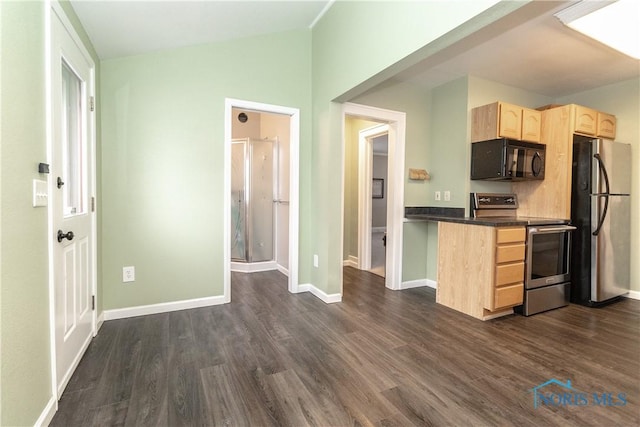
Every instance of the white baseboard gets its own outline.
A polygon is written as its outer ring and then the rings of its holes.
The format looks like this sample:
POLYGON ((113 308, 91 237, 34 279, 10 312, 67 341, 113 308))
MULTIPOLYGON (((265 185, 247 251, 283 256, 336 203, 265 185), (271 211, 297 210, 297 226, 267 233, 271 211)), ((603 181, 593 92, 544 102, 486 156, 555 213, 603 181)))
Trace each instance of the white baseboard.
POLYGON ((350 255, 347 260, 343 260, 343 266, 347 266, 355 268, 358 268, 358 257, 351 255, 350 255))
POLYGON ((342 300, 342 295, 338 293, 334 294, 327 294, 323 291, 311 284, 299 284, 298 287, 298 292, 309 292, 327 304, 341 302, 342 300))
POLYGON ((628 298, 638 300, 640 300, 640 291, 638 291, 630 290, 625 296, 628 298))
POLYGON ((401 283, 400 290, 401 290, 419 287, 429 287, 435 289, 437 288, 437 284, 434 280, 428 279, 417 279, 419 280, 406 281, 401 283))
POLYGON ((284 267, 279 264, 277 264, 276 267, 277 270, 286 276, 289 277, 289 271, 288 269, 284 267))
POLYGON ((104 316, 104 311, 102 311, 98 317, 97 320, 96 330, 96 334, 98 333, 101 328, 103 324, 105 319, 104 316))
POLYGON ((145 315, 162 313, 181 310, 211 306, 224 304, 226 301, 224 296, 216 296, 212 297, 209 297, 155 304, 142 306, 129 307, 120 309, 106 310, 104 312, 104 320, 110 320, 133 317, 145 315))
POLYGON ((381 226, 383 227, 371 227, 372 233, 377 232, 386 232, 386 226, 381 226))
POLYGON ((46 405, 39 417, 36 421, 34 427, 48 426, 51 422, 57 410, 57 401, 55 397, 56 396, 52 396, 46 405))
POLYGON ((265 262, 255 262, 251 263, 235 262, 231 262, 230 270, 233 272, 249 273, 258 272, 277 270, 279 265, 274 261, 269 261, 265 262))

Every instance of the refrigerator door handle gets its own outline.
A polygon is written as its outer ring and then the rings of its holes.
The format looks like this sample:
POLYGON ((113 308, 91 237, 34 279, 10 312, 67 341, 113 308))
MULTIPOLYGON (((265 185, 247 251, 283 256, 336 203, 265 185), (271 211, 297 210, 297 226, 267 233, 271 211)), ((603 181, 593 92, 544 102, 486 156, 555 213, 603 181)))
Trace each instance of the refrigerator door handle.
MULTIPOLYGON (((603 162, 599 153, 597 153, 592 156, 597 160, 599 168, 599 169, 605 181, 605 185, 606 189, 605 189, 604 193, 608 195, 610 192, 610 188, 608 174, 603 162)), ((599 188, 597 189, 597 193, 600 193, 599 188)))
POLYGON ((605 203, 602 215, 600 215, 596 229, 592 234, 593 236, 597 236, 600 232, 601 229, 603 225, 607 214, 609 202, 609 196, 610 195, 607 194, 603 195, 598 195, 598 208, 599 206, 599 198, 603 197, 604 199, 605 197, 605 203))
MULTIPOLYGON (((607 171, 601 158, 599 153, 597 153, 592 156, 596 159, 601 173, 604 178, 605 184, 605 190, 604 194, 597 194, 597 198, 604 197, 605 199, 605 203, 602 215, 600 215, 596 229, 592 234, 594 236, 598 235, 602 227, 607 214, 609 201, 609 197, 610 187, 608 175, 607 171)), ((598 201, 598 208, 599 206, 599 199, 598 201)))

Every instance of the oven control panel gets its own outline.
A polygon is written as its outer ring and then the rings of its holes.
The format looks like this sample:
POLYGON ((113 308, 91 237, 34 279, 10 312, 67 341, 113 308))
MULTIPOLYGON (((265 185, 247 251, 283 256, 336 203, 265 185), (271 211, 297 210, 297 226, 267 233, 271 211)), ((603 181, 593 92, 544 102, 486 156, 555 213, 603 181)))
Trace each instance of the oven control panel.
POLYGON ((472 210, 479 209, 512 209, 514 210, 518 208, 518 203, 516 194, 478 193, 471 193, 471 206, 472 210))

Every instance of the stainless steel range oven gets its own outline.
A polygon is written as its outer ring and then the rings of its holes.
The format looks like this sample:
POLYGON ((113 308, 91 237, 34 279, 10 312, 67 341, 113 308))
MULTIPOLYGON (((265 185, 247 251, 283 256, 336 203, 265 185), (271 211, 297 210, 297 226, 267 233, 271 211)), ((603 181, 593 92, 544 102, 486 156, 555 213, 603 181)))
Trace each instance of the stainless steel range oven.
POLYGON ((525 262, 524 293, 523 305, 515 308, 516 311, 527 316, 568 305, 570 296, 571 232, 577 228, 567 224, 568 220, 551 218, 523 217, 517 215, 518 202, 516 194, 471 193, 471 211, 474 217, 483 217, 502 218, 507 221, 514 221, 526 227, 527 232, 525 262))
POLYGON ((566 224, 542 225, 536 225, 536 220, 528 221, 525 266, 525 296, 521 314, 529 315, 568 305, 569 300, 570 276, 570 265, 571 231, 577 228, 566 224))

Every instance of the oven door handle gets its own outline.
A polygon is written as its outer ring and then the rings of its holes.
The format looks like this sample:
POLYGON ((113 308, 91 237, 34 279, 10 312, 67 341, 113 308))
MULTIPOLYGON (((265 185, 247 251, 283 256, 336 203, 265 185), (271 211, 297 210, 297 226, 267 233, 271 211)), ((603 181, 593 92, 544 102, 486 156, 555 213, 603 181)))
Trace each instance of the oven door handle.
POLYGON ((574 226, 564 226, 560 227, 529 227, 529 233, 549 233, 562 232, 575 230, 578 229, 574 226))

